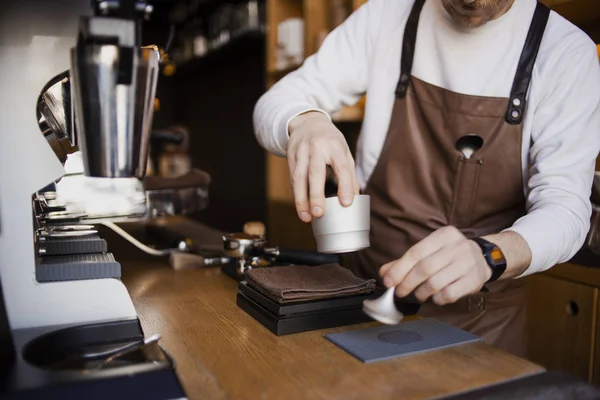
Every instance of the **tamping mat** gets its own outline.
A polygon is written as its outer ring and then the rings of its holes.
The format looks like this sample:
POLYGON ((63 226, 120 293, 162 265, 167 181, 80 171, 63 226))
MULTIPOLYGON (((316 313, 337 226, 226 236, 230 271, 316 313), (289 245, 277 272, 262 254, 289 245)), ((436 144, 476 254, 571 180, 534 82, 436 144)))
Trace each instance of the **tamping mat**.
POLYGON ((413 321, 403 322, 397 325, 388 325, 372 328, 326 335, 326 338, 353 356, 365 363, 370 363, 450 347, 481 340, 479 337, 433 318, 426 318, 413 321))

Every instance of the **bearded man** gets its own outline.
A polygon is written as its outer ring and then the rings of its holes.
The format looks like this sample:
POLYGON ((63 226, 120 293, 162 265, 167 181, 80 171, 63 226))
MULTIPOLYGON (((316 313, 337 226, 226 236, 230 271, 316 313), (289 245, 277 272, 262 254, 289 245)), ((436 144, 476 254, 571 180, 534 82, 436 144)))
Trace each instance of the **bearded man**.
POLYGON ((418 314, 439 319, 481 336, 485 342, 521 356, 525 352, 525 295, 522 277, 546 270, 569 259, 581 248, 589 228, 591 205, 589 200, 596 160, 600 147, 600 68, 595 44, 580 29, 535 0, 370 0, 327 37, 319 51, 265 93, 256 105, 254 117, 256 136, 264 149, 288 159, 298 215, 305 223, 324 214, 324 190, 327 164, 337 175, 340 204, 348 206, 360 191, 371 196, 371 247, 351 255, 348 267, 359 276, 378 278, 382 285, 395 288, 398 298, 417 298, 422 304, 418 314), (343 136, 329 116, 345 105, 355 104, 366 93, 367 103, 355 161, 343 136))

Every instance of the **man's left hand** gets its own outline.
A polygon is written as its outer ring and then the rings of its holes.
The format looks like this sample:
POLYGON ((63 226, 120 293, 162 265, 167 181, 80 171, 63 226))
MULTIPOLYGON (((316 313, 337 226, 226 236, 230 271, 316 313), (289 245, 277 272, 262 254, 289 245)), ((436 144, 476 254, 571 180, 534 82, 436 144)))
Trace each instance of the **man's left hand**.
POLYGON ((407 297, 412 291, 419 301, 423 302, 431 297, 434 303, 441 305, 452 303, 463 297, 480 291, 484 284, 490 279, 492 272, 485 260, 480 247, 473 241, 468 239, 455 227, 447 226, 434 232, 411 248, 399 259, 382 266, 380 271, 385 287, 391 287, 396 286, 396 296, 401 297, 407 297))

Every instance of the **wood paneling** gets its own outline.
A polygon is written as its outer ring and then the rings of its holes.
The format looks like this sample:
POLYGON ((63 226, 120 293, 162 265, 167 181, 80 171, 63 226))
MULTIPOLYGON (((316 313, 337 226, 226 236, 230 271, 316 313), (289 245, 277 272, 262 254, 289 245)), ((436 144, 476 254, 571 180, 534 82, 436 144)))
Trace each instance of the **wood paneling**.
POLYGON ((529 337, 528 349, 529 359, 549 369, 562 369, 575 374, 584 379, 590 379, 592 360, 594 353, 594 348, 597 312, 597 289, 584 285, 570 282, 543 275, 529 277, 528 321, 529 337))
POLYGON ((375 323, 276 337, 235 305, 236 283, 217 269, 210 268, 197 270, 173 271, 164 260, 144 258, 138 261, 123 262, 123 279, 131 294, 144 330, 147 335, 158 333, 162 335, 161 344, 174 359, 179 377, 190 399, 345 399, 425 399, 447 395, 542 371, 540 367, 481 343, 474 343, 432 352, 367 365, 358 361, 322 337, 327 333, 344 331, 376 325, 375 323))
POLYGON ((329 23, 329 2, 322 0, 304 0, 305 36, 305 44, 306 56, 316 53, 320 46, 320 36, 323 32, 327 32, 330 30, 329 23))
POLYGON ((287 162, 287 158, 276 156, 270 153, 267 153, 267 197, 269 201, 288 202, 293 203, 294 200, 289 171, 289 168, 287 162))
POLYGON ((550 276, 589 286, 600 287, 600 268, 591 268, 569 263, 557 265, 544 273, 544 274, 550 276))
POLYGON ((268 206, 268 222, 267 237, 270 244, 279 246, 297 249, 316 251, 316 243, 312 231, 311 225, 303 222, 299 218, 293 202, 287 201, 269 201, 268 206))
MULTIPOLYGON (((592 361, 591 370, 592 382, 596 384, 600 385, 600 329, 596 326, 595 336, 594 351, 594 360, 592 361)), ((600 322, 600 304, 598 307, 597 305, 596 323, 600 322)))
POLYGON ((600 1, 596 0, 542 0, 542 2, 567 19, 580 27, 585 28, 592 25, 600 20, 600 1))
POLYGON ((354 10, 358 9, 361 6, 367 2, 369 0, 353 0, 353 6, 354 10))

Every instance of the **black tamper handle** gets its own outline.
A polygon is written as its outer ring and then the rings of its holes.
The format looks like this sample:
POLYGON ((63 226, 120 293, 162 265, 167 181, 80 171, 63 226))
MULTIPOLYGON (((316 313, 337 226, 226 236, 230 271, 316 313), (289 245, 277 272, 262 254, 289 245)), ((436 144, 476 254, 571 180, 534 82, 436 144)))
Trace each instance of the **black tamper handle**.
POLYGON ((326 254, 317 252, 284 248, 279 247, 277 252, 276 259, 279 262, 302 265, 315 266, 329 264, 341 264, 341 257, 336 254, 326 254))

